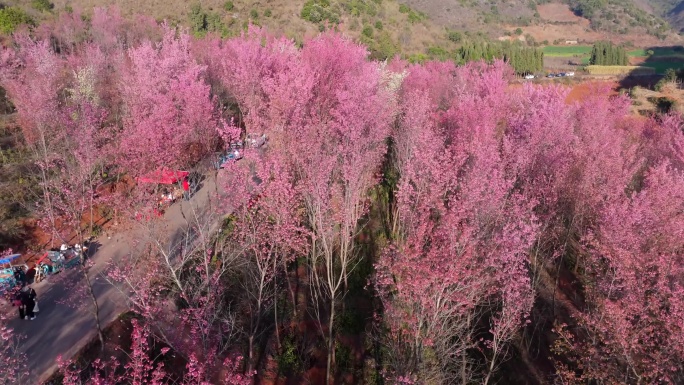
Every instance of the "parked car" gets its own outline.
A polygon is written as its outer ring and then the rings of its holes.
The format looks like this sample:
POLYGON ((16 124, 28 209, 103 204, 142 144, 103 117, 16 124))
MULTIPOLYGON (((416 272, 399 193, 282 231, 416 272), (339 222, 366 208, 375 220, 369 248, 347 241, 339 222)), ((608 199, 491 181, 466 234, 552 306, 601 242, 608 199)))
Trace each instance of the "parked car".
POLYGON ((225 167, 228 163, 236 161, 242 158, 244 153, 239 149, 229 149, 222 153, 217 154, 218 160, 213 164, 217 169, 221 169, 225 167))
POLYGON ((559 72, 558 77, 565 77, 566 75, 566 73, 560 73, 559 72))
POLYGON ((215 153, 215 160, 213 163, 215 169, 222 169, 229 162, 236 161, 243 158, 243 144, 241 140, 236 142, 230 143, 224 151, 215 153))
POLYGON ((567 75, 565 76, 571 77, 575 75, 575 73, 573 72, 569 72, 565 74, 567 75))
POLYGON ((258 135, 260 134, 248 134, 246 139, 247 145, 253 148, 258 148, 266 144, 267 140, 267 136, 264 134, 258 135))
POLYGON ((552 73, 551 73, 547 75, 547 78, 552 78, 556 77, 556 74, 552 73))
POLYGON ((524 76, 524 78, 529 80, 530 79, 534 79, 535 77, 535 76, 531 74, 528 74, 524 76))
POLYGON ((18 260, 21 254, 12 254, 0 259, 0 285, 4 291, 14 286, 20 281, 25 279, 26 273, 29 269, 27 265, 23 263, 19 263, 18 260))

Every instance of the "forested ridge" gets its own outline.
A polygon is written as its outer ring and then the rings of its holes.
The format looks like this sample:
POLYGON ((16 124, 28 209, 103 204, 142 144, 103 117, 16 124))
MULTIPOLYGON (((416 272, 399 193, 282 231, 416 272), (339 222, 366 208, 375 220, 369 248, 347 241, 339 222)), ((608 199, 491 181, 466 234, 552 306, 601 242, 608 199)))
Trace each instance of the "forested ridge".
MULTIPOLYGON (((629 99, 598 87, 582 102, 566 104, 567 88, 559 85, 509 85, 516 71, 502 60, 410 64, 404 60, 372 61, 366 48, 335 32, 327 31, 300 44, 254 26, 237 38, 192 37, 187 31, 141 16, 125 20, 116 10, 96 8, 90 21, 67 12, 27 34, 17 33, 0 57, 0 83, 16 109, 17 124, 30 162, 23 176, 35 187, 32 211, 45 229, 63 237, 74 232, 83 240, 91 230, 81 219, 94 209, 115 212, 119 220, 138 224, 151 246, 121 257, 109 266, 105 280, 126 294, 136 320, 124 363, 108 357, 91 363, 62 363, 63 384, 244 384, 286 381, 318 383, 409 384, 618 384, 684 384, 684 138, 680 116, 664 115, 647 118, 629 115, 629 99), (161 169, 191 169, 251 134, 269 138, 264 148, 245 147, 243 158, 218 171, 213 203, 202 210, 183 212, 190 225, 170 248, 163 241, 170 235, 149 212, 159 193, 136 186, 136 178, 161 169)), ((10 384, 26 372, 10 329, 3 328, 0 366, 10 384)))

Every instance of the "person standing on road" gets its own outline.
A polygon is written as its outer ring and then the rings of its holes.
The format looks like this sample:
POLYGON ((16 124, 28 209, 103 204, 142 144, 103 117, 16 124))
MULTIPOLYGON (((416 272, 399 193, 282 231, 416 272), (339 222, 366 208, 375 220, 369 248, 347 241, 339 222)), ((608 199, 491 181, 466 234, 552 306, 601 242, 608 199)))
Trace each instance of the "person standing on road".
POLYGON ((16 291, 14 295, 13 304, 13 306, 17 306, 18 308, 19 314, 19 318, 23 320, 25 316, 25 306, 22 300, 22 294, 20 291, 16 291))
POLYGON ((184 200, 187 201, 189 200, 189 182, 187 177, 183 179, 182 185, 184 192, 184 200))
POLYGON ((34 307, 35 309, 37 295, 34 289, 27 285, 22 288, 22 301, 26 308, 26 319, 34 320, 35 318, 34 307))

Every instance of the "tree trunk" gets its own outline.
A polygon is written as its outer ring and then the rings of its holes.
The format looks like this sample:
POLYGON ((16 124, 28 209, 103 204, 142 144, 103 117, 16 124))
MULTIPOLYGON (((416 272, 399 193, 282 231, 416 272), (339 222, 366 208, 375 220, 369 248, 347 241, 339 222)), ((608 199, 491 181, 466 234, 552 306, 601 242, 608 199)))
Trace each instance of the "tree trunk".
POLYGON ((93 223, 94 207, 94 195, 95 193, 91 188, 90 193, 90 208, 89 206, 90 211, 89 232, 89 237, 93 235, 94 221, 93 223))
POLYGON ((248 355, 248 373, 252 373, 254 365, 254 356, 253 349, 254 339, 254 335, 255 334, 251 333, 248 339, 249 348, 248 355))
POLYGON ((274 278, 273 276, 274 286, 274 316, 275 330, 277 346, 277 351, 279 352, 281 347, 278 321, 277 312, 278 292, 277 287, 277 258, 273 258, 273 270, 274 278))
POLYGON ((298 320, 298 311, 297 307, 298 303, 297 298, 297 292, 299 292, 299 287, 301 286, 299 281, 298 268, 299 264, 295 258, 294 267, 294 274, 296 281, 296 288, 293 287, 292 282, 288 273, 287 261, 286 263, 283 259, 285 278, 291 298, 293 307, 293 317, 295 321, 298 320))
POLYGON ((93 304, 93 309, 92 313, 95 321, 99 339, 101 344, 101 352, 104 352, 105 343, 100 322, 99 315, 99 306, 89 278, 88 273, 84 265, 80 266, 80 267, 84 277, 88 286, 89 293, 93 304))
POLYGON ((498 354, 498 349, 495 337, 494 343, 493 354, 492 359, 490 363, 487 375, 483 382, 484 385, 488 385, 488 383, 494 370, 495 366, 496 359, 498 354))
POLYGON ((264 277, 262 274, 260 285, 258 297, 257 302, 257 317, 250 329, 250 335, 248 339, 249 343, 249 351, 248 372, 253 372, 255 364, 254 359, 255 359, 254 348, 254 340, 258 330, 261 319, 262 304, 263 296, 264 277))
POLYGON ((326 372, 326 385, 330 385, 331 383, 332 364, 334 363, 334 349, 333 330, 335 311, 335 302, 333 299, 331 302, 331 308, 329 324, 328 341, 328 350, 326 372))
POLYGON ((466 385, 469 383, 467 373, 467 360, 466 351, 464 350, 462 354, 462 358, 461 377, 461 381, 462 385, 466 385))

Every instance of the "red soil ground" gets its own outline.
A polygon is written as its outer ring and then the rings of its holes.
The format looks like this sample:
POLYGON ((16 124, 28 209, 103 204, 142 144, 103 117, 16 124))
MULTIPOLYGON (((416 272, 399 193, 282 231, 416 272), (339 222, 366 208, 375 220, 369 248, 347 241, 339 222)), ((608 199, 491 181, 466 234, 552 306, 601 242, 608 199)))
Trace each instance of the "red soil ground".
POLYGON ((610 87, 612 95, 618 95, 619 83, 615 81, 591 81, 587 82, 580 83, 572 87, 572 89, 566 98, 566 103, 569 104, 582 101, 590 95, 596 92, 597 89, 602 89, 605 87, 610 87))
POLYGON ((638 57, 634 56, 636 57, 629 57, 629 64, 632 65, 639 65, 646 61, 647 57, 638 57))

